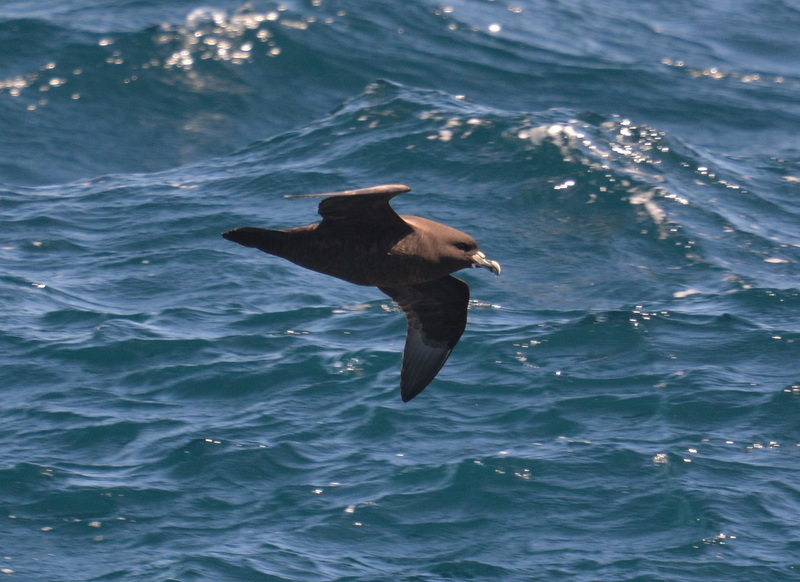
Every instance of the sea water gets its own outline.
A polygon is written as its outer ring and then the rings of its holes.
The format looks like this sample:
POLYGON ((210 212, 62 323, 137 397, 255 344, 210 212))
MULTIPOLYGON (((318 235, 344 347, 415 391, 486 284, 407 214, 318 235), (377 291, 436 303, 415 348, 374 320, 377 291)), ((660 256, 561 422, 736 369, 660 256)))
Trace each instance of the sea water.
POLYGON ((479 0, 385 2, 319 1, 5 1, 0 8, 0 570, 9 580, 264 581, 526 580, 559 581, 788 581, 800 578, 800 61, 800 5, 794 0, 730 2, 479 0), (283 195, 323 192, 401 182, 414 189, 392 201, 398 212, 425 216, 470 233, 504 269, 499 279, 482 270, 461 273, 472 293, 467 330, 435 381, 408 405, 399 401, 399 371, 406 326, 402 313, 377 289, 350 285, 223 240, 219 232, 242 225, 281 228, 317 221, 315 199, 284 199, 283 195))

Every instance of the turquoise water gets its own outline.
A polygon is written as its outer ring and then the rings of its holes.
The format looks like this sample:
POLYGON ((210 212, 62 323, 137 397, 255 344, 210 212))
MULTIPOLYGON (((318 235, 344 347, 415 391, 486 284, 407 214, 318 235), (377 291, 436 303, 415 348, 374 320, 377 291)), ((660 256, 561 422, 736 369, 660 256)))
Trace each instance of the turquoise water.
POLYGON ((173 2, 13 1, 0 5, 0 291, 0 569, 9 580, 318 581, 461 580, 790 581, 800 577, 800 200, 799 5, 795 2, 700 3, 422 1, 368 6, 358 2, 173 2), (244 224, 278 228, 315 222, 317 201, 282 197, 380 184, 404 182, 414 189, 393 202, 399 212, 433 218, 472 234, 504 273, 462 272, 472 291, 467 330, 437 379, 410 404, 399 402, 399 373, 406 319, 381 292, 325 277, 221 239, 220 232, 244 224))

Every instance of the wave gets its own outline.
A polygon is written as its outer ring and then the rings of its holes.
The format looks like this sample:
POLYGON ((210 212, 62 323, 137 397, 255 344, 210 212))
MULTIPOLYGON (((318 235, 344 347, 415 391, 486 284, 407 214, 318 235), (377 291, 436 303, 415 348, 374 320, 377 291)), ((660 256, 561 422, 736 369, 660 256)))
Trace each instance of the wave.
MULTIPOLYGON (((1 150, 3 181, 28 184, 57 183, 114 172, 152 172, 222 155, 253 141, 308 125, 379 78, 409 87, 425 87, 513 111, 547 112, 555 105, 579 113, 583 107, 609 121, 615 111, 640 129, 651 123, 659 131, 682 126, 676 117, 702 115, 710 134, 731 116, 754 115, 753 123, 770 123, 776 132, 793 124, 791 107, 782 106, 800 81, 789 75, 780 76, 710 67, 668 55, 663 62, 631 62, 616 40, 605 36, 599 44, 581 43, 580 28, 591 26, 583 11, 575 31, 576 9, 566 5, 543 6, 544 13, 488 7, 488 12, 461 5, 445 9, 419 4, 401 8, 389 6, 346 10, 315 2, 281 8, 267 3, 235 3, 219 8, 158 7, 124 3, 119 13, 83 8, 50 15, 30 10, 31 17, 0 20, 0 30, 7 39, 8 66, 0 74, 0 113, 14 121, 7 130, 14 149, 1 150), (530 34, 547 23, 551 32, 568 19, 571 43, 559 36, 530 34), (731 84, 712 108, 695 94, 718 90, 720 82, 731 84), (674 83, 678 90, 665 94, 652 88, 674 83)), ((632 25, 630 43, 653 35, 635 15, 595 15, 632 25)), ((682 53, 709 51, 683 38, 682 53)))
MULTIPOLYGON (((59 253, 80 269, 104 269, 104 281, 97 281, 97 291, 128 281, 132 266, 154 271, 176 254, 192 265, 215 263, 215 235, 220 229, 259 216, 285 224, 314 221, 308 207, 280 199, 280 194, 328 191, 383 182, 406 182, 426 197, 427 213, 444 220, 458 212, 463 230, 504 229, 527 241, 521 248, 533 250, 510 257, 513 269, 538 270, 555 255, 560 265, 548 269, 586 275, 586 289, 598 298, 611 295, 636 280, 645 296, 669 290, 674 298, 702 299, 755 288, 796 290, 797 249, 796 214, 781 198, 761 189, 752 177, 738 175, 723 158, 692 148, 670 133, 618 116, 556 109, 535 113, 494 109, 456 95, 380 81, 307 126, 255 143, 233 154, 155 174, 109 176, 58 187, 8 188, 1 203, 15 233, 48 232, 48 241, 32 239, 21 245, 29 261, 38 249, 59 253), (124 255, 108 254, 123 246, 130 250, 124 255), (125 224, 128 215, 140 217, 135 225, 125 224), (264 194, 274 196, 266 213, 264 194), (176 228, 186 233, 179 241, 172 234, 176 228), (493 209, 490 213, 473 212, 482 207, 493 209)), ((129 284, 120 303, 135 297, 147 300, 164 282, 154 280, 129 284)), ((762 175, 770 186, 783 182, 775 173, 762 175)), ((564 295, 557 282, 551 293, 564 295)))
POLYGON ((570 3, 385 3, 365 8, 348 2, 267 3, 220 0, 207 9, 194 2, 40 2, 10 1, 0 5, 0 33, 8 59, 0 71, 0 110, 6 138, 0 144, 0 301, 0 360, 3 387, 0 495, 4 500, 3 569, 29 579, 76 578, 365 579, 720 578, 718 555, 730 557, 724 575, 733 580, 787 579, 798 545, 785 535, 797 510, 796 465, 800 296, 796 189, 800 168, 793 138, 797 76, 783 55, 796 43, 787 1, 742 15, 719 2, 693 9, 608 3, 602 10, 570 3), (226 242, 219 232, 245 224, 279 228, 316 221, 316 202, 282 195, 320 192, 401 181, 414 189, 392 201, 400 212, 431 217, 470 232, 504 269, 499 278, 463 271, 472 291, 467 331, 422 401, 401 405, 397 392, 406 320, 379 291, 347 284, 226 242), (704 31, 712 10, 722 9, 732 21, 704 31))

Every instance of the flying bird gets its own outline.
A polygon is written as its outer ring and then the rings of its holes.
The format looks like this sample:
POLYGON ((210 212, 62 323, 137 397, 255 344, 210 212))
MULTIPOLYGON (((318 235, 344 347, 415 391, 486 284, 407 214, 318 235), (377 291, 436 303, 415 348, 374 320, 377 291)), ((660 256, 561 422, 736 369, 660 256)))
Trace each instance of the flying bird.
POLYGON ((486 257, 472 237, 451 227, 417 216, 398 215, 390 205, 390 199, 411 189, 404 185, 392 184, 323 194, 289 195, 285 197, 324 197, 317 208, 322 221, 306 226, 277 230, 244 226, 222 233, 223 237, 236 243, 284 258, 300 266, 359 285, 376 287, 395 301, 405 313, 408 326, 401 371, 401 400, 406 403, 420 393, 436 376, 460 338, 466 326, 469 289, 468 284, 450 274, 468 267, 483 267, 499 275, 502 267, 486 257))

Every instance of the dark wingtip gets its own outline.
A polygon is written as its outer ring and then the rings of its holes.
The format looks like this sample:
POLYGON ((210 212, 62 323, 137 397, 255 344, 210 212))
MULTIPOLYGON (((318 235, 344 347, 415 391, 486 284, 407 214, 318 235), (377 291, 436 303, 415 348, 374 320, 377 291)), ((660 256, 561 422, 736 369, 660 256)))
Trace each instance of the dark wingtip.
POLYGON ((413 386, 401 385, 401 399, 403 403, 407 403, 421 393, 427 386, 429 382, 421 386, 417 385, 413 386))

